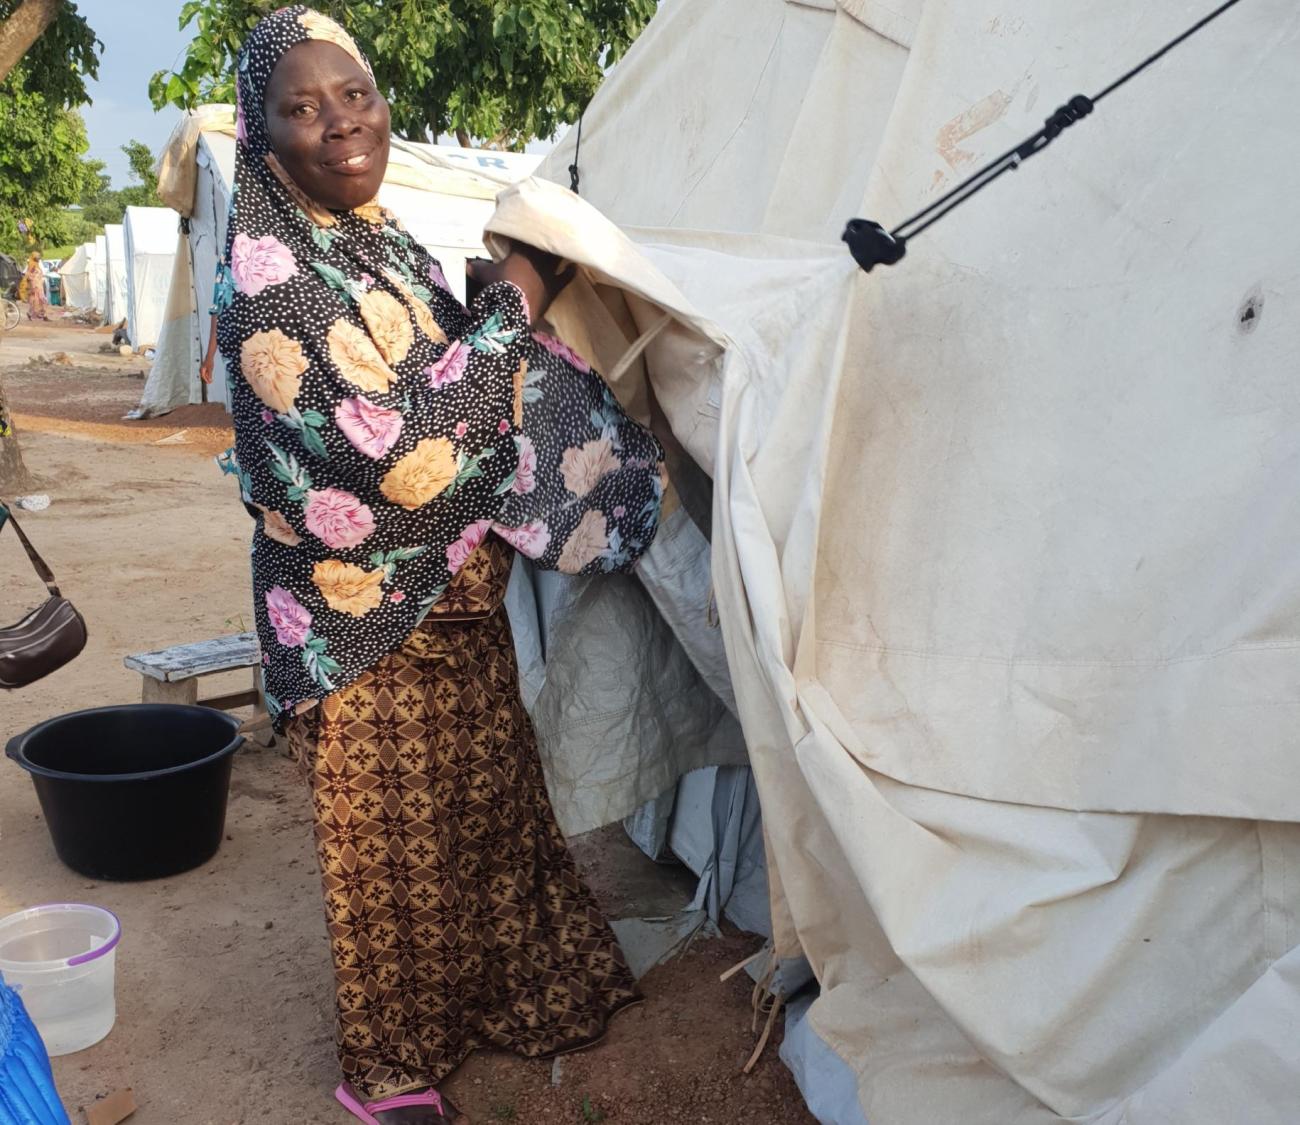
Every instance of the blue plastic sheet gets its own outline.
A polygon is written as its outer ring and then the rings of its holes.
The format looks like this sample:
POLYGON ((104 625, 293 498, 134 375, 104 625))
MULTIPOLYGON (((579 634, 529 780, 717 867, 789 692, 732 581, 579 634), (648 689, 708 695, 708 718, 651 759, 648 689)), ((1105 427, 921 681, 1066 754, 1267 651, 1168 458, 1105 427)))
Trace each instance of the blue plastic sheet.
POLYGON ((56 1091, 48 1056, 41 1038, 16 993, 0 980, 0 1125, 71 1125, 56 1091))

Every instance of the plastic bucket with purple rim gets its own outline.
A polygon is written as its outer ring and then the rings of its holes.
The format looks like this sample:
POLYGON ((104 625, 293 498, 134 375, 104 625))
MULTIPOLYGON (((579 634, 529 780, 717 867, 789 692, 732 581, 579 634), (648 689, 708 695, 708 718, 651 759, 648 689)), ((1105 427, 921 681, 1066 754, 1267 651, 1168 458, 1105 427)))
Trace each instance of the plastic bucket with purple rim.
POLYGON ((84 904, 50 904, 31 908, 0 919, 0 976, 20 996, 51 1057, 82 1050, 106 1038, 115 1021, 115 955, 121 936, 121 921, 109 910, 84 904))

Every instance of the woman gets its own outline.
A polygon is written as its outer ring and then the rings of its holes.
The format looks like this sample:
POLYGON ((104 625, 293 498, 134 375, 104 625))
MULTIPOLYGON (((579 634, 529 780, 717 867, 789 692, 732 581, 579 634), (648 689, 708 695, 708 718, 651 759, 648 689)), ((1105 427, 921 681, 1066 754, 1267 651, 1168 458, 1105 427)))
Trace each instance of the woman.
POLYGON ((389 114, 365 60, 339 25, 301 6, 265 18, 239 55, 236 183, 225 261, 218 280, 218 340, 231 380, 237 446, 229 463, 256 523, 252 555, 255 602, 269 706, 310 778, 335 973, 343 1104, 363 1122, 438 1124, 455 1118, 434 1088, 477 1046, 542 1058, 598 1041, 611 1015, 639 999, 624 959, 565 848, 549 805, 533 733, 523 709, 503 596, 514 548, 547 567, 584 574, 630 568, 655 531, 662 495, 662 452, 652 436, 626 418, 597 376, 564 346, 529 330, 565 281, 552 258, 522 249, 475 272, 480 291, 467 310, 451 294, 438 266, 375 201, 389 155, 389 114))
POLYGON ((30 255, 23 278, 23 283, 25 286, 29 320, 48 319, 49 300, 47 294, 47 283, 38 252, 33 251, 30 255))

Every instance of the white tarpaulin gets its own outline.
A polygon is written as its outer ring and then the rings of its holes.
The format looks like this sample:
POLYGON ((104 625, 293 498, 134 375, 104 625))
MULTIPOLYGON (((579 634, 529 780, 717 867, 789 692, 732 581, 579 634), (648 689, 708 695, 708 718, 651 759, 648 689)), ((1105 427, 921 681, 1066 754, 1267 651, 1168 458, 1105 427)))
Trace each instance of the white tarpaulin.
POLYGON ((123 225, 111 224, 105 227, 105 294, 102 308, 104 324, 116 325, 127 318, 128 308, 128 266, 123 225))
POLYGON ((92 302, 93 307, 103 313, 108 294, 107 238, 104 234, 95 237, 91 266, 92 302))
POLYGON ((132 347, 137 349, 157 344, 167 305, 178 241, 178 216, 168 208, 127 207, 123 226, 127 265, 127 308, 128 336, 132 347))
MULTIPOLYGON (((1296 286, 1299 145, 1284 112, 1300 92, 1300 11, 1284 0, 1239 6, 1019 172, 919 239, 901 265, 862 276, 834 237, 851 215, 898 220, 1028 133, 1071 94, 1094 91, 1201 14, 1171 0, 1142 5, 855 0, 679 0, 665 6, 588 110, 582 146, 584 196, 636 235, 634 246, 566 193, 530 184, 507 194, 491 229, 532 239, 583 264, 585 276, 553 315, 635 404, 644 372, 685 450, 714 477, 713 572, 735 694, 763 804, 778 956, 807 955, 822 988, 797 1033, 834 1052, 839 1069, 808 1097, 824 1121, 903 1125, 1294 1123, 1300 1094, 1300 758, 1293 748, 1300 695, 1300 589, 1290 564, 1300 548, 1296 286), (644 359, 619 373, 618 353, 638 339, 644 359)), ((824 1060, 795 1059, 805 1082, 820 1082, 824 1060)), ((555 178, 574 156, 570 142, 547 165, 555 178)))
POLYGON ((58 272, 62 281, 62 291, 63 303, 66 307, 76 309, 86 309, 95 307, 95 298, 93 276, 95 242, 90 242, 78 246, 74 252, 60 267, 58 272))

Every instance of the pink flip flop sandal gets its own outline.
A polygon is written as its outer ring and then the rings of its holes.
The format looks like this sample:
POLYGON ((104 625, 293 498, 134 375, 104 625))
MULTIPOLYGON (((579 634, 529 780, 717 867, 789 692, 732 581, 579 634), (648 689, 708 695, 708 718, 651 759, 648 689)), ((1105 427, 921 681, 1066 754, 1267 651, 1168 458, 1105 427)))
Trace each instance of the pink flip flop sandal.
POLYGON ((412 1107, 431 1107, 436 1109, 441 1116, 447 1116, 443 1101, 437 1091, 432 1089, 412 1094, 405 1094, 387 1099, 363 1104, 354 1097, 346 1084, 339 1086, 335 1093, 336 1099, 357 1118, 368 1125, 382 1125, 372 1114, 393 1109, 412 1107))

